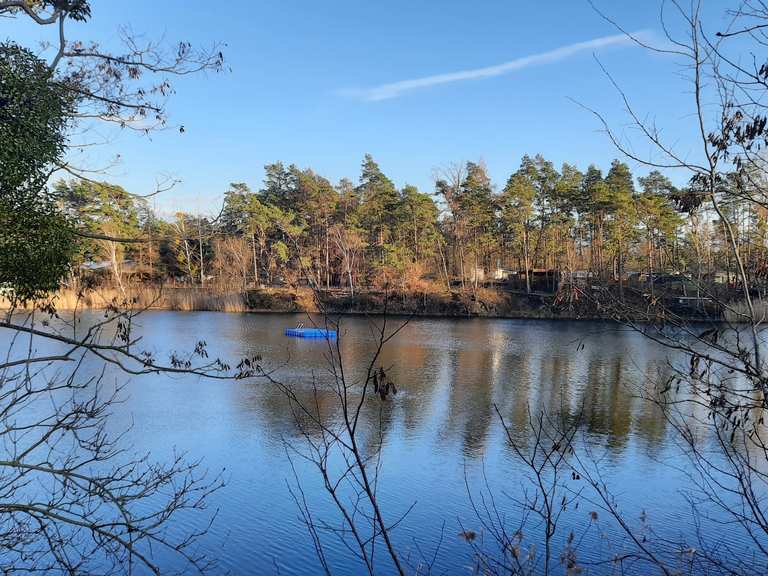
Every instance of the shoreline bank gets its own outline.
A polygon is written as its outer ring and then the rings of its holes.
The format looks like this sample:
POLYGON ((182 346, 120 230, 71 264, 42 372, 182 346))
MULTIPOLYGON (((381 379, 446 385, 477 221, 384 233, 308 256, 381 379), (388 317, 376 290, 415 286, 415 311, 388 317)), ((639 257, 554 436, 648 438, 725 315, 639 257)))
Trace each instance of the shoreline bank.
MULTIPOLYGON (((99 310, 112 307, 175 311, 205 311, 255 313, 300 313, 317 314, 323 312, 334 315, 383 315, 431 318, 471 319, 476 318, 498 319, 616 321, 609 311, 597 309, 594 303, 583 301, 570 302, 568 306, 559 305, 552 294, 522 294, 497 289, 481 288, 475 291, 429 292, 406 293, 402 292, 362 291, 353 295, 342 291, 313 291, 308 288, 269 288, 242 290, 215 288, 152 286, 129 286, 124 292, 115 288, 97 288, 78 292, 65 288, 51 297, 55 310, 64 311, 91 309, 99 310)), ((693 322, 720 322, 722 318, 689 315, 685 320, 693 322)), ((0 301, 0 308, 8 308, 8 302, 0 301)), ((637 321, 649 320, 646 316, 637 321)))

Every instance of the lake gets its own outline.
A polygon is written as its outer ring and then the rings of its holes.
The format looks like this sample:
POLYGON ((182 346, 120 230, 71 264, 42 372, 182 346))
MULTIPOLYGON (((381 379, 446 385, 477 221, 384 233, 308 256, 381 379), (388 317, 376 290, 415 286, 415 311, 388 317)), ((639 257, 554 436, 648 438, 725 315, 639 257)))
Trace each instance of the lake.
MULTIPOLYGON (((472 509, 469 492, 477 499, 486 481, 512 525, 520 519, 508 496, 519 494, 523 468, 512 451, 494 406, 498 408, 513 433, 525 443, 529 411, 583 416, 583 425, 576 442, 589 450, 628 518, 636 522, 643 513, 656 532, 671 538, 691 534, 687 505, 678 493, 687 483, 674 465, 680 461, 672 430, 659 412, 640 396, 665 369, 667 352, 636 333, 611 323, 474 319, 414 319, 386 346, 380 360, 399 390, 383 402, 372 396, 363 415, 364 430, 381 433, 382 455, 379 491, 384 515, 392 522, 413 507, 392 533, 399 551, 414 562, 437 551, 434 574, 471 574, 471 550, 460 531, 481 529, 472 509)), ((285 444, 301 447, 301 438, 283 392, 273 384, 257 380, 217 381, 185 376, 150 375, 130 377, 124 402, 115 406, 111 424, 117 431, 131 426, 126 438, 136 452, 149 452, 156 461, 170 457, 174 449, 186 451, 191 459, 201 458, 212 471, 223 469, 227 485, 211 497, 210 507, 220 512, 201 546, 218 561, 217 572, 291 575, 320 573, 313 545, 287 486, 295 483, 285 444)), ((143 347, 158 351, 190 350, 200 338, 207 341, 210 355, 231 359, 260 354, 278 377, 309 398, 312 378, 324 379, 327 349, 325 341, 286 338, 283 329, 308 320, 305 315, 275 314, 182 313, 157 311, 142 314, 134 330, 143 336, 143 347)), ((348 316, 341 324, 341 351, 350 373, 359 372, 368 362, 377 342, 369 318, 348 316)), ((316 517, 338 524, 338 516, 311 465, 301 462, 295 464, 304 493, 316 517)), ((611 557, 622 538, 608 521, 587 531, 578 556, 587 560, 611 557)), ((361 569, 338 539, 328 535, 326 552, 336 574, 360 574, 361 569)), ((560 549, 571 526, 578 534, 590 525, 588 501, 566 514, 555 544, 560 549)), ((185 516, 179 529, 205 525, 206 516, 185 516)), ((126 376, 111 372, 108 381, 123 382, 126 376)), ((389 564, 381 557, 381 573, 389 573, 389 564)), ((608 566, 589 573, 612 573, 608 566)))

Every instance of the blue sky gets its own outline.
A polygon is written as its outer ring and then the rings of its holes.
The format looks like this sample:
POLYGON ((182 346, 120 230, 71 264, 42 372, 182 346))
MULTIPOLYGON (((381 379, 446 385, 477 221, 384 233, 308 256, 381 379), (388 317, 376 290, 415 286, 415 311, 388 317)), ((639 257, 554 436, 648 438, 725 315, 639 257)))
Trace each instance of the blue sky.
MULTIPOLYGON (((583 169, 591 162, 606 168, 617 154, 594 117, 572 102, 571 98, 603 112, 621 132, 627 124, 619 98, 593 57, 594 53, 631 97, 638 109, 661 124, 684 155, 697 156, 696 140, 690 139, 690 95, 673 60, 609 38, 618 32, 596 14, 585 0, 467 2, 454 0, 365 2, 351 0, 318 2, 292 0, 232 1, 217 5, 191 0, 113 2, 93 0, 93 20, 70 35, 111 44, 118 27, 127 25, 149 37, 198 43, 227 42, 225 53, 231 72, 182 78, 176 82, 177 92, 169 106, 172 123, 185 125, 185 134, 170 130, 147 138, 123 131, 110 146, 90 154, 93 167, 118 152, 122 159, 107 178, 137 193, 149 191, 158 176, 169 173, 183 182, 157 200, 163 212, 179 209, 212 213, 230 182, 243 181, 258 189, 263 175, 263 164, 279 160, 311 168, 335 181, 344 176, 357 180, 362 155, 370 152, 397 185, 414 184, 424 191, 432 191, 434 170, 450 162, 483 160, 498 187, 516 168, 522 155, 540 153, 558 165, 567 160, 583 169)), ((596 3, 631 30, 660 36, 656 2, 602 2, 596 3)), ((42 36, 39 29, 15 20, 0 21, 0 36, 28 43, 42 36)))

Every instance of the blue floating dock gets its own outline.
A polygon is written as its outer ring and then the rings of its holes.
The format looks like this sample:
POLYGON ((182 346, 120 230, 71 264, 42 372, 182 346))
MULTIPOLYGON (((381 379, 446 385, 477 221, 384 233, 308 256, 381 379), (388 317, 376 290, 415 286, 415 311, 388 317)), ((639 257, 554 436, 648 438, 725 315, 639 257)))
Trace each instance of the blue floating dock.
POLYGON ((337 336, 336 331, 316 328, 287 328, 284 333, 287 337, 308 338, 336 338, 337 336))

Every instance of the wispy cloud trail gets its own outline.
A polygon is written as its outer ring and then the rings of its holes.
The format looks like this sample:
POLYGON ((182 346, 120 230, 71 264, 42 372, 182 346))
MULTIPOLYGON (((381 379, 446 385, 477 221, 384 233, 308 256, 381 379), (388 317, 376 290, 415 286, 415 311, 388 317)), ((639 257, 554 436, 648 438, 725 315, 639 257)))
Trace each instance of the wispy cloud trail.
MULTIPOLYGON (((398 97, 409 91, 450 83, 498 76, 529 67, 557 62, 581 52, 612 46, 632 44, 633 40, 624 34, 617 34, 563 46, 550 51, 526 56, 496 65, 399 81, 362 89, 344 90, 344 94, 369 101, 379 101, 398 97)), ((635 38, 647 36, 647 31, 640 31, 631 33, 635 38)))

